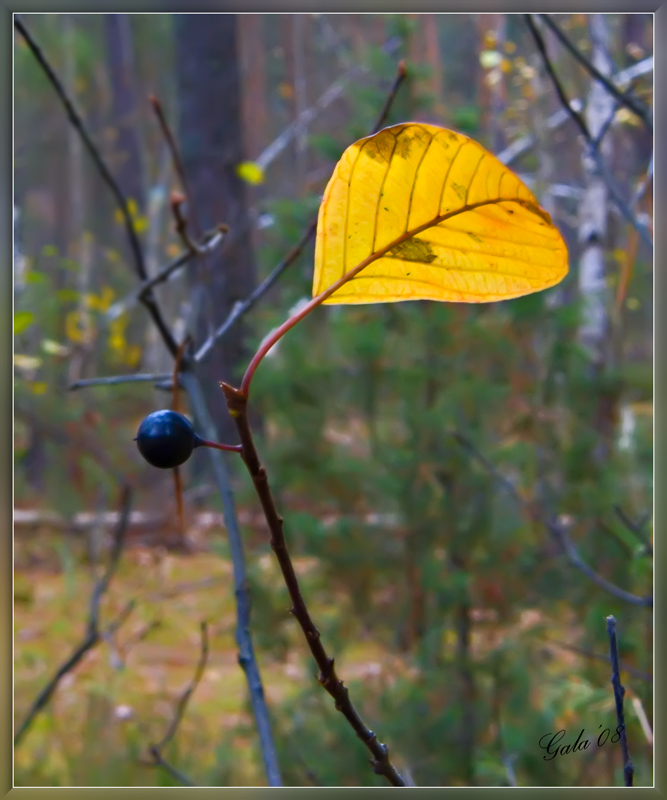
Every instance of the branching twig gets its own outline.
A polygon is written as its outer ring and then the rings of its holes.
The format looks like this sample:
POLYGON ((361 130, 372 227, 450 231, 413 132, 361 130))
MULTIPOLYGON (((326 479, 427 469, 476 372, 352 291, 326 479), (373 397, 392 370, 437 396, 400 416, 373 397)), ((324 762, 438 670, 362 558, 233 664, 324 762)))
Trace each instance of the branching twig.
MULTIPOLYGON (((504 164, 508 166, 538 143, 538 137, 533 134, 526 134, 507 146, 504 150, 497 154, 497 158, 504 164)), ((612 80, 617 84, 621 84, 653 69, 653 61, 652 57, 639 62, 631 67, 617 73, 612 80)), ((569 110, 562 108, 549 116, 545 123, 545 129, 551 131, 560 127, 570 118, 569 110)), ((581 99, 577 98, 570 101, 570 107, 579 112, 584 108, 581 99)))
POLYGON ((650 510, 643 515, 638 522, 633 522, 630 518, 620 506, 614 504, 614 510, 621 521, 635 536, 643 546, 643 552, 647 555, 653 555, 653 548, 651 542, 644 534, 644 528, 651 518, 652 514, 650 510))
MULTIPOLYGON (((175 223, 175 229, 190 254, 195 255, 205 255, 210 252, 211 248, 205 244, 201 247, 191 238, 188 232, 188 223, 187 219, 183 213, 182 207, 186 200, 185 195, 177 192, 172 192, 170 198, 170 203, 175 223)), ((218 225, 218 232, 224 236, 229 232, 229 227, 222 223, 218 225)))
POLYGON ((195 785, 190 779, 167 762, 162 755, 162 751, 172 740, 176 734, 185 713, 187 706, 192 695, 201 681, 207 664, 209 649, 207 622, 202 622, 200 626, 201 636, 201 644, 200 657, 193 677, 186 689, 177 702, 173 718, 164 736, 159 743, 150 745, 149 750, 155 764, 166 770, 173 776, 186 785, 195 785))
MULTIPOLYGON (((197 363, 203 361, 215 345, 252 306, 269 290, 288 267, 293 264, 314 236, 317 228, 317 216, 315 216, 297 243, 267 277, 245 300, 237 302, 224 322, 199 348, 194 357, 197 363)), ((398 66, 396 76, 372 130, 371 134, 377 133, 382 127, 386 120, 397 93, 407 74, 405 62, 401 61, 398 66)))
POLYGON ((453 438, 477 460, 493 478, 500 482, 515 499, 519 505, 525 509, 531 518, 543 524, 549 532, 559 544, 572 565, 576 567, 601 588, 623 601, 636 605, 653 608, 653 599, 651 595, 643 597, 632 594, 611 583, 591 569, 583 560, 574 545, 571 541, 564 526, 554 519, 543 514, 539 508, 525 500, 519 493, 513 484, 494 467, 480 452, 467 437, 458 432, 452 432, 453 438))
POLYGON ((634 228, 650 249, 654 245, 650 234, 646 227, 639 221, 628 203, 624 200, 602 158, 599 147, 599 141, 593 138, 581 114, 575 109, 574 105, 568 98, 549 58, 543 38, 532 18, 532 14, 525 14, 524 18, 530 30, 539 51, 547 72, 553 83, 561 103, 581 132, 586 142, 591 156, 595 162, 598 171, 608 189, 611 198, 619 211, 634 228))
POLYGON ((245 299, 236 303, 225 320, 220 326, 200 347, 193 358, 198 363, 202 362, 218 342, 251 307, 270 289, 289 266, 293 264, 315 234, 318 220, 315 218, 297 243, 259 286, 245 299))
POLYGON ((595 80, 602 84, 605 88, 618 102, 640 118, 649 131, 653 131, 652 115, 642 102, 627 92, 622 92, 587 59, 547 14, 539 14, 539 16, 567 49, 595 80))
POLYGON ((123 623, 134 608, 134 600, 127 604, 112 623, 106 629, 100 629, 99 618, 101 601, 117 568, 124 544, 130 515, 131 492, 128 486, 122 488, 121 515, 114 536, 114 542, 107 567, 102 575, 94 584, 90 599, 89 612, 85 636, 69 657, 61 664, 52 678, 38 695, 16 732, 14 738, 14 747, 18 745, 25 735, 38 713, 44 709, 64 676, 73 670, 86 654, 105 638, 112 635, 123 623))
MULTIPOLYGON (((133 305, 142 301, 143 297, 155 286, 165 281, 175 272, 188 264, 195 253, 188 249, 169 264, 160 270, 152 277, 144 281, 124 298, 111 305, 105 315, 107 319, 113 320, 129 309, 133 305)), ((227 231, 227 226, 221 225, 215 230, 205 235, 200 242, 195 243, 196 254, 203 254, 210 253, 224 241, 227 231)))
MULTIPOLYGON (((599 654, 589 650, 567 643, 552 639, 548 637, 543 637, 543 641, 550 645, 554 645, 561 648, 580 655, 587 658, 604 662, 609 664, 610 660, 608 656, 599 654)), ((630 676, 649 683, 653 683, 653 675, 637 669, 631 666, 623 666, 622 669, 630 676)))
POLYGON ((625 690, 621 683, 616 628, 616 618, 611 615, 606 618, 607 628, 610 644, 610 657, 612 668, 611 682, 613 687, 618 725, 620 729, 620 741, 623 759, 625 787, 633 785, 634 767, 630 758, 624 715, 623 702, 625 690))
POLYGON ((279 563, 292 603, 291 611, 301 627, 312 655, 319 669, 318 682, 334 699, 336 709, 344 715, 357 735, 373 755, 372 766, 375 773, 384 775, 393 786, 404 786, 405 782, 389 759, 388 749, 367 726, 350 700, 348 690, 336 673, 333 658, 328 655, 321 641, 320 634, 308 612, 288 550, 283 529, 283 519, 278 513, 265 470, 260 461, 253 439, 247 412, 248 398, 242 391, 225 383, 221 383, 230 414, 236 425, 242 445, 242 457, 253 481, 256 492, 260 500, 271 536, 271 546, 279 563))
MULTIPOLYGON (((103 179, 113 194, 123 218, 138 275, 144 281, 148 277, 141 245, 124 195, 89 134, 82 120, 68 96, 63 86, 38 46, 19 18, 14 15, 14 25, 21 34, 58 95, 73 126, 79 134, 103 179)), ((141 299, 161 333, 165 344, 173 356, 176 351, 177 345, 152 295, 148 294, 141 299)))

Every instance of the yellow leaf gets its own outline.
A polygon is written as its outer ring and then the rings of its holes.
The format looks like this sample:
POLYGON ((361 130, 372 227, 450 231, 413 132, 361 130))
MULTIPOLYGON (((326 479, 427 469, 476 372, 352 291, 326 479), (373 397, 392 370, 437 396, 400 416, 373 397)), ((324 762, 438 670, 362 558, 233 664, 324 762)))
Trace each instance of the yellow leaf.
POLYGON ((350 146, 341 157, 326 188, 319 211, 313 286, 313 296, 337 286, 324 303, 368 303, 426 299, 455 302, 493 302, 536 292, 559 283, 568 272, 567 250, 561 235, 526 186, 497 159, 469 137, 433 125, 406 123, 387 128, 350 146))
POLYGON ((263 183, 264 179, 264 169, 259 165, 251 161, 246 161, 239 164, 236 168, 237 175, 243 180, 251 185, 257 185, 263 183))
POLYGON ((48 388, 47 384, 43 382, 33 382, 29 384, 31 391, 36 395, 42 395, 46 393, 48 388))

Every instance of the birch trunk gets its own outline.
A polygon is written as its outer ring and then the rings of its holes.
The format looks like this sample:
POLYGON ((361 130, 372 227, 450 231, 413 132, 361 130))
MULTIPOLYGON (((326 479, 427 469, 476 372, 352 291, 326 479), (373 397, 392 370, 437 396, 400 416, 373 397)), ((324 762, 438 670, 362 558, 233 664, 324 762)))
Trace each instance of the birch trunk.
MULTIPOLYGON (((583 318, 579 330, 579 341, 588 352, 594 365, 601 368, 606 359, 609 328, 606 299, 606 282, 604 258, 608 219, 608 190, 591 153, 586 149, 583 158, 584 190, 580 205, 578 238, 581 246, 580 260, 578 274, 580 295, 583 302, 583 318)), ((614 99, 598 81, 593 80, 584 111, 585 121, 592 137, 596 139, 614 111, 614 99)), ((612 63, 609 56, 610 31, 607 16, 600 14, 590 16, 590 31, 592 46, 592 63, 605 77, 612 74, 612 63)), ((608 162, 611 156, 611 140, 606 136, 600 147, 601 157, 608 162)))

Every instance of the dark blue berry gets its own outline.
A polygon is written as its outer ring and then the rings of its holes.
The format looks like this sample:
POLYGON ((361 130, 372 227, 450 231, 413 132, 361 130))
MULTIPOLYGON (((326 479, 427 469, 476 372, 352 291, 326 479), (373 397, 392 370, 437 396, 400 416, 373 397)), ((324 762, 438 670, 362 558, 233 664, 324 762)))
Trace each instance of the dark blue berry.
POLYGON ((169 469, 180 465, 189 459, 193 451, 201 442, 189 420, 179 413, 169 410, 160 410, 149 415, 142 421, 135 439, 139 450, 146 461, 153 466, 162 469, 169 469))

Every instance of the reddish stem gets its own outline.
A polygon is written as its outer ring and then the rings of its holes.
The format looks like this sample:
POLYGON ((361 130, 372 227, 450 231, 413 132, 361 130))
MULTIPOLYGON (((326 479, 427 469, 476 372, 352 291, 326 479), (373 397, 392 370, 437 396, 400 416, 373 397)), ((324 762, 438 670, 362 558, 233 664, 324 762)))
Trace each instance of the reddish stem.
POLYGON ((203 446, 217 449, 225 451, 236 452, 240 453, 242 449, 242 445, 234 445, 217 443, 199 438, 195 446, 203 446))
MULTIPOLYGON (((291 317, 269 335, 262 343, 248 366, 240 387, 240 392, 248 398, 251 380, 259 364, 278 340, 294 326, 335 292, 370 264, 385 255, 394 248, 421 232, 465 211, 469 211, 484 206, 499 203, 498 197, 470 204, 442 214, 411 230, 407 231, 385 246, 370 255, 345 274, 325 290, 315 297, 297 313, 291 317)), ((520 205, 535 207, 533 203, 512 198, 513 201, 520 205)))

